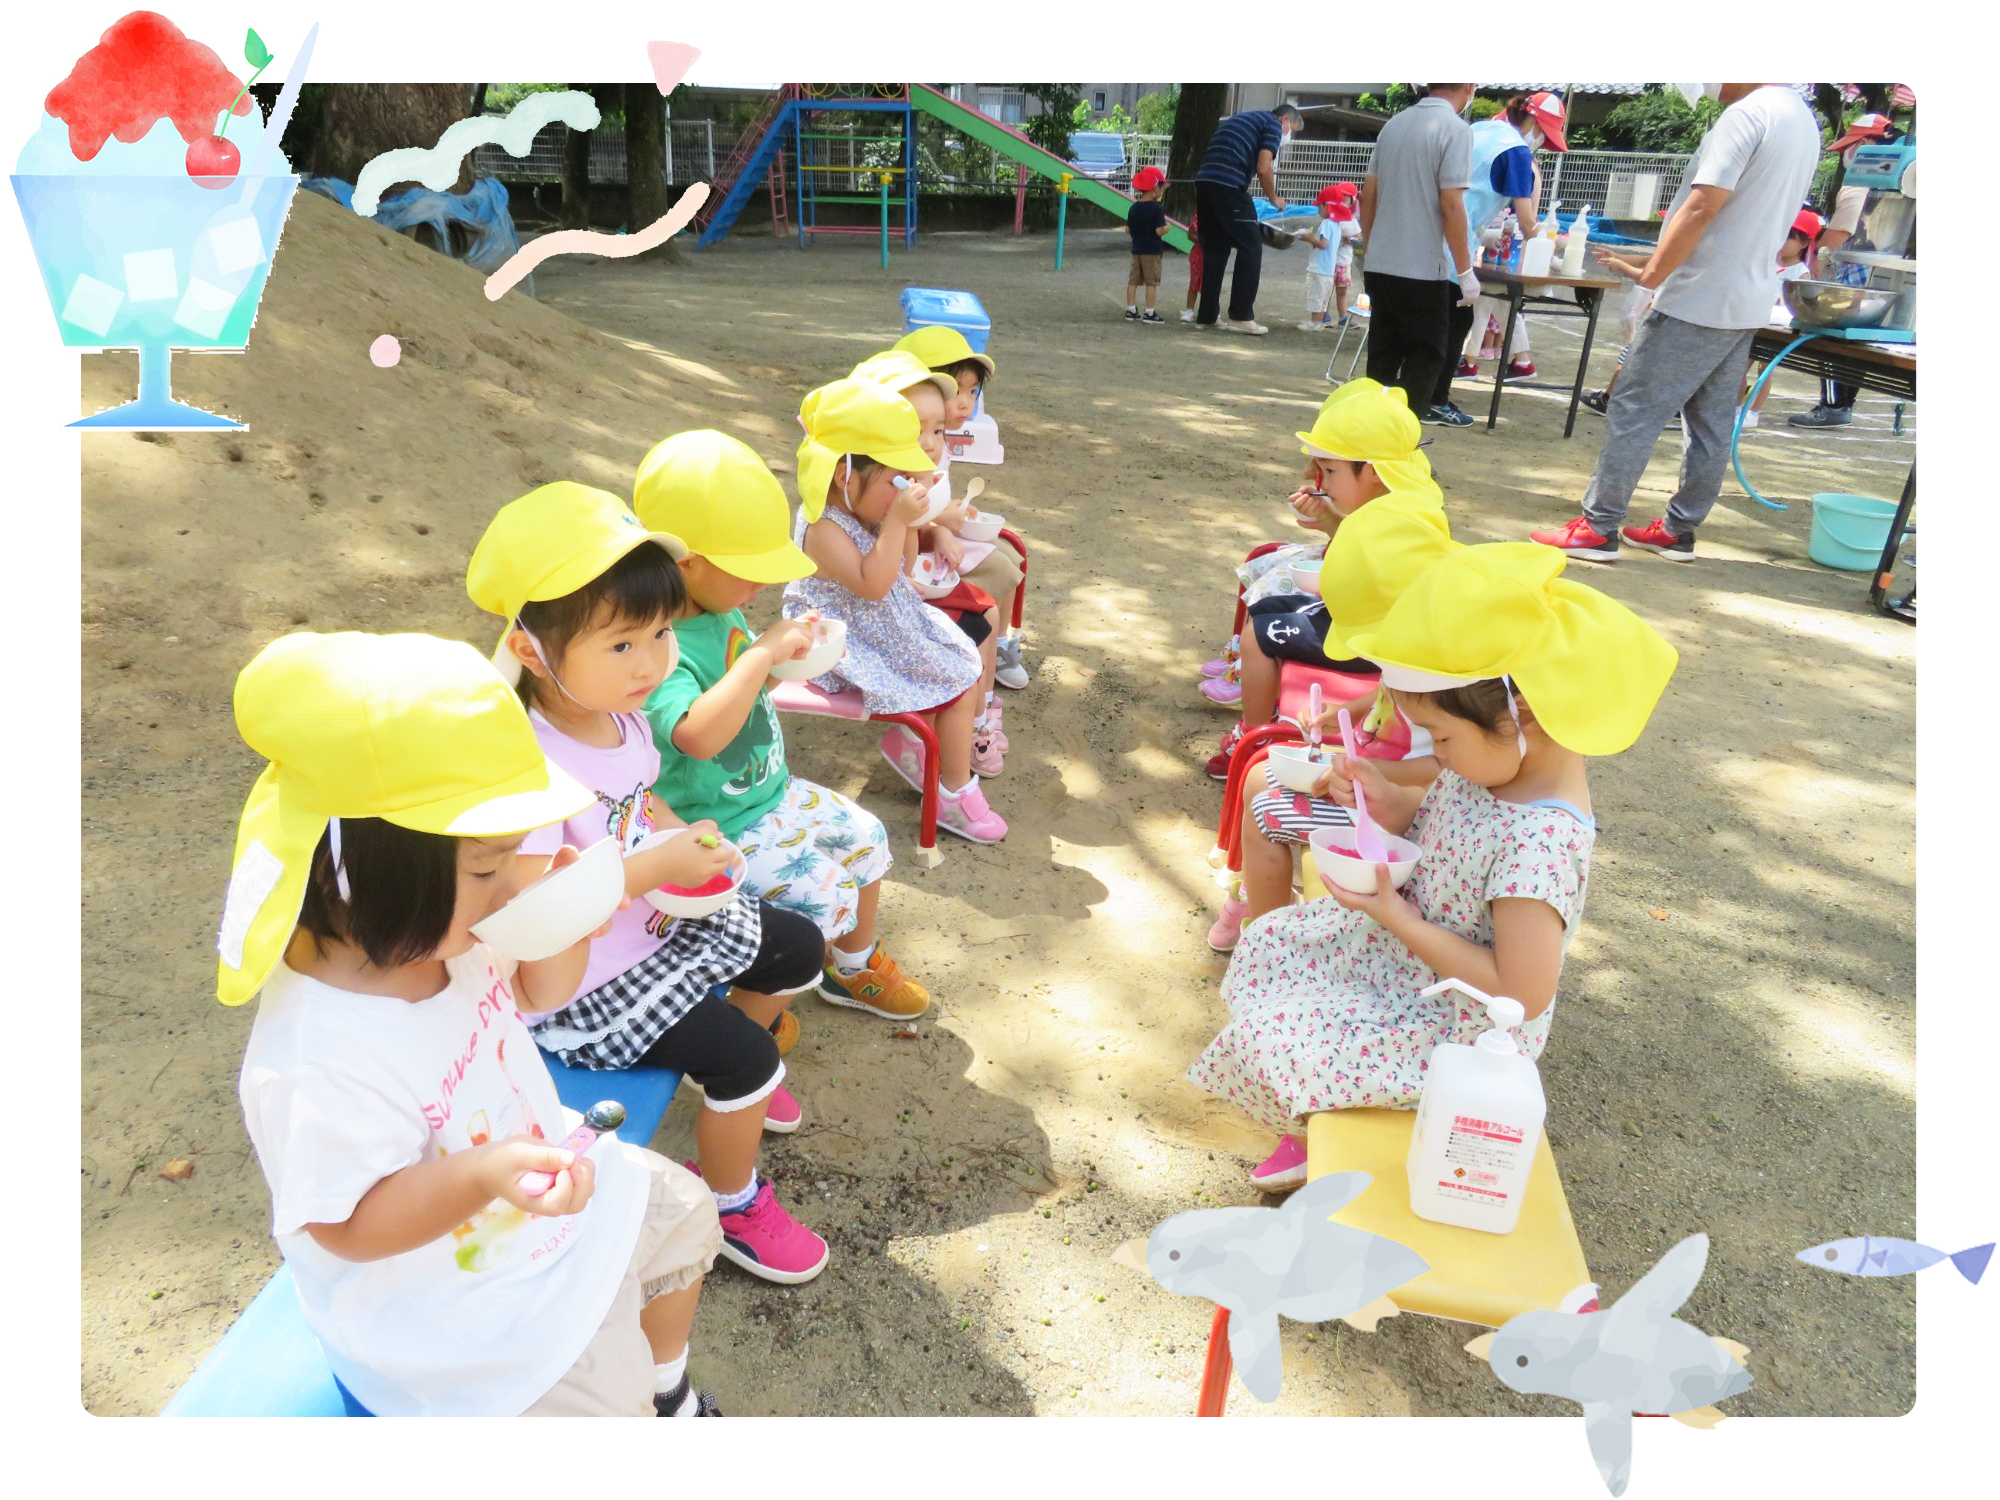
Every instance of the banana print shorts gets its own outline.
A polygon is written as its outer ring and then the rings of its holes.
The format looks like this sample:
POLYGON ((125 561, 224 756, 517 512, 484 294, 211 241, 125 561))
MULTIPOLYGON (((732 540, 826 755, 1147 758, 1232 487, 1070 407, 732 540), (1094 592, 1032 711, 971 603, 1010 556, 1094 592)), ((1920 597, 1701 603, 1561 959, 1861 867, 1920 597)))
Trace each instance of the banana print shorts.
POLYGON ((829 941, 850 932, 856 924, 859 890, 880 880, 892 864, 886 833, 880 821, 849 798, 793 775, 781 803, 735 838, 748 864, 748 888, 772 904, 798 913, 815 922, 829 941))

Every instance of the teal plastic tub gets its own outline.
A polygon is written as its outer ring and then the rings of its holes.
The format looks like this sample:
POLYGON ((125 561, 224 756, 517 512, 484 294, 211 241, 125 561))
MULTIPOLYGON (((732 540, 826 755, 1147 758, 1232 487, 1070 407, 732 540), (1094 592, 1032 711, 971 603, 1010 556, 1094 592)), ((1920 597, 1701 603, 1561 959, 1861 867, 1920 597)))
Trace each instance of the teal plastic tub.
POLYGON ((1897 507, 1894 502, 1858 495, 1839 493, 1820 493, 1812 496, 1813 516, 1809 544, 1810 559, 1830 568, 1855 572, 1873 572, 1881 560, 1897 507))

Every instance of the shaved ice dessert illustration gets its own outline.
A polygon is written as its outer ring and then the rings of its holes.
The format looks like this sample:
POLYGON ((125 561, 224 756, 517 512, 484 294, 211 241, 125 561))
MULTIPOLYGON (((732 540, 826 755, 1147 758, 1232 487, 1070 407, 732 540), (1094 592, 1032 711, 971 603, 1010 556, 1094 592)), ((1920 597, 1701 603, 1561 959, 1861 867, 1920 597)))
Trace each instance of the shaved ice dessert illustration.
POLYGON ((169 364, 172 348, 240 350, 246 346, 297 180, 278 148, 311 48, 309 34, 268 125, 247 88, 272 58, 253 30, 244 51, 254 73, 239 78, 212 49, 187 37, 165 16, 138 10, 119 19, 44 98, 41 124, 20 152, 12 182, 64 345, 89 349, 136 348, 140 353, 139 399, 71 425, 116 430, 236 429, 241 424, 171 399, 169 364))

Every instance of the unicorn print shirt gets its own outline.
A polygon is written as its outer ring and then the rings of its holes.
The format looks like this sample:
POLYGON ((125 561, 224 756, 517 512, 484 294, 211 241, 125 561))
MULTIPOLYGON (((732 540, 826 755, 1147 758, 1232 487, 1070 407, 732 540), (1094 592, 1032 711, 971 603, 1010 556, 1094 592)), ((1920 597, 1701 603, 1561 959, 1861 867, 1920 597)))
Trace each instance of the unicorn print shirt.
POLYGON ((323 1345, 334 1374, 378 1416, 517 1416, 563 1378, 608 1313, 635 1246, 650 1185, 640 1159, 608 1135, 587 1153, 596 1168, 594 1195, 580 1213, 560 1217, 532 1216, 497 1199, 429 1244, 370 1263, 344 1260, 319 1246, 305 1226, 344 1223, 375 1184, 398 1171, 519 1134, 559 1142, 577 1121, 562 1109, 539 1051, 514 1006, 510 966, 482 944, 447 962, 447 985, 419 1002, 336 989, 280 964, 262 991, 238 1083, 246 1126, 272 1197, 274 1238, 292 1272, 305 1321, 323 1345))

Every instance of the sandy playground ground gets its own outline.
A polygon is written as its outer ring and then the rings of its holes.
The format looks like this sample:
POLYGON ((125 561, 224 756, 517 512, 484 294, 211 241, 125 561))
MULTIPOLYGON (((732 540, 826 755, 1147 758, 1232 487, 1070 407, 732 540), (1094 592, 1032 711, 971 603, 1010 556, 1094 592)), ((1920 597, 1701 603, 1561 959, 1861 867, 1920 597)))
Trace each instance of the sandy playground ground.
MULTIPOLYGON (((538 272, 540 297, 487 302, 473 273, 301 194, 248 353, 177 360, 176 391, 250 423, 243 435, 84 437, 82 1399, 93 1413, 157 1413, 274 1268, 266 1192, 242 1129, 234 1081, 251 1015, 215 1004, 213 938, 239 805, 260 764, 232 730, 232 678, 260 645, 290 628, 420 629, 488 642, 461 583, 468 551, 494 508, 540 482, 568 476, 627 494, 635 461, 666 432, 712 424, 746 439, 789 478, 799 395, 893 339, 904 284, 972 287, 991 313, 1001 374, 989 395, 1009 454, 988 493, 1032 544, 1028 689, 1007 699, 1013 756, 990 796, 1013 826, 1004 846, 948 845, 935 873, 897 865, 882 902, 888 940, 937 998, 918 1035, 805 998, 792 1074, 808 1120, 764 1155, 790 1206, 831 1240, 833 1265, 811 1286, 777 1289, 719 1265, 704 1301, 693 1368, 734 1413, 1170 1414, 1191 1412, 1210 1311, 1109 1262, 1111 1248, 1188 1206, 1254 1203, 1245 1175, 1271 1141, 1180 1076, 1218 1026, 1221 965, 1202 940, 1221 895, 1207 863, 1220 792, 1200 771, 1228 719, 1196 697, 1196 668, 1228 630, 1232 559, 1285 527, 1300 429, 1322 398, 1329 340, 1296 333, 1305 257, 1268 255, 1261 341, 1122 322, 1123 236, 1077 234, 1057 275, 1049 239, 934 235, 880 271, 872 243, 795 247, 745 235, 676 267, 561 259, 538 272), (401 337, 402 364, 378 371, 366 351, 380 332, 401 337), (157 1174, 175 1156, 196 1166, 181 1183, 157 1174)), ((1790 512, 1764 512, 1729 486, 1690 566, 1638 555, 1576 574, 1631 604, 1681 648, 1681 670, 1640 746, 1593 769, 1601 833, 1584 927, 1570 955, 1544 1066, 1551 1134, 1589 1264, 1611 1297, 1695 1229, 1714 1241, 1688 1320, 1751 1346, 1756 1385, 1729 1408, 1744 1415, 1895 1415, 1914 1402, 1913 1283, 1831 1276, 1797 1264, 1793 1251, 1845 1234, 1909 1235, 1914 1225, 1914 630, 1867 611, 1864 580, 1805 560, 1811 491, 1897 493, 1912 439, 1890 437, 1889 404, 1864 395, 1855 427, 1822 434, 1784 428, 1811 388, 1785 376, 1745 466, 1790 512)), ((1553 1414, 1574 1408, 1505 1391, 1460 1348, 1469 1329, 1406 1315, 1375 1332, 1284 1324, 1285 1394, 1270 1409, 1234 1392, 1238 1414, 1553 1414)), ((1574 514, 1603 426, 1588 412, 1566 443, 1554 395, 1516 394, 1497 429, 1438 430, 1432 451, 1461 540, 1511 539, 1574 514)), ((868 799, 907 852, 917 809, 861 728, 808 720, 788 733, 794 770, 868 799)), ((127 398, 133 360, 85 359, 84 411, 127 398)), ((1535 328, 1545 373, 1574 365, 1573 324, 1535 328)), ((1664 440, 1634 513, 1662 507, 1679 445, 1664 440)), ((693 1111, 680 1100, 655 1144, 688 1155, 693 1111)), ((1617 354, 1614 327, 1593 360, 1599 385, 1617 354)), ((1165 308, 1178 311, 1183 261, 1172 259, 1165 308)))

